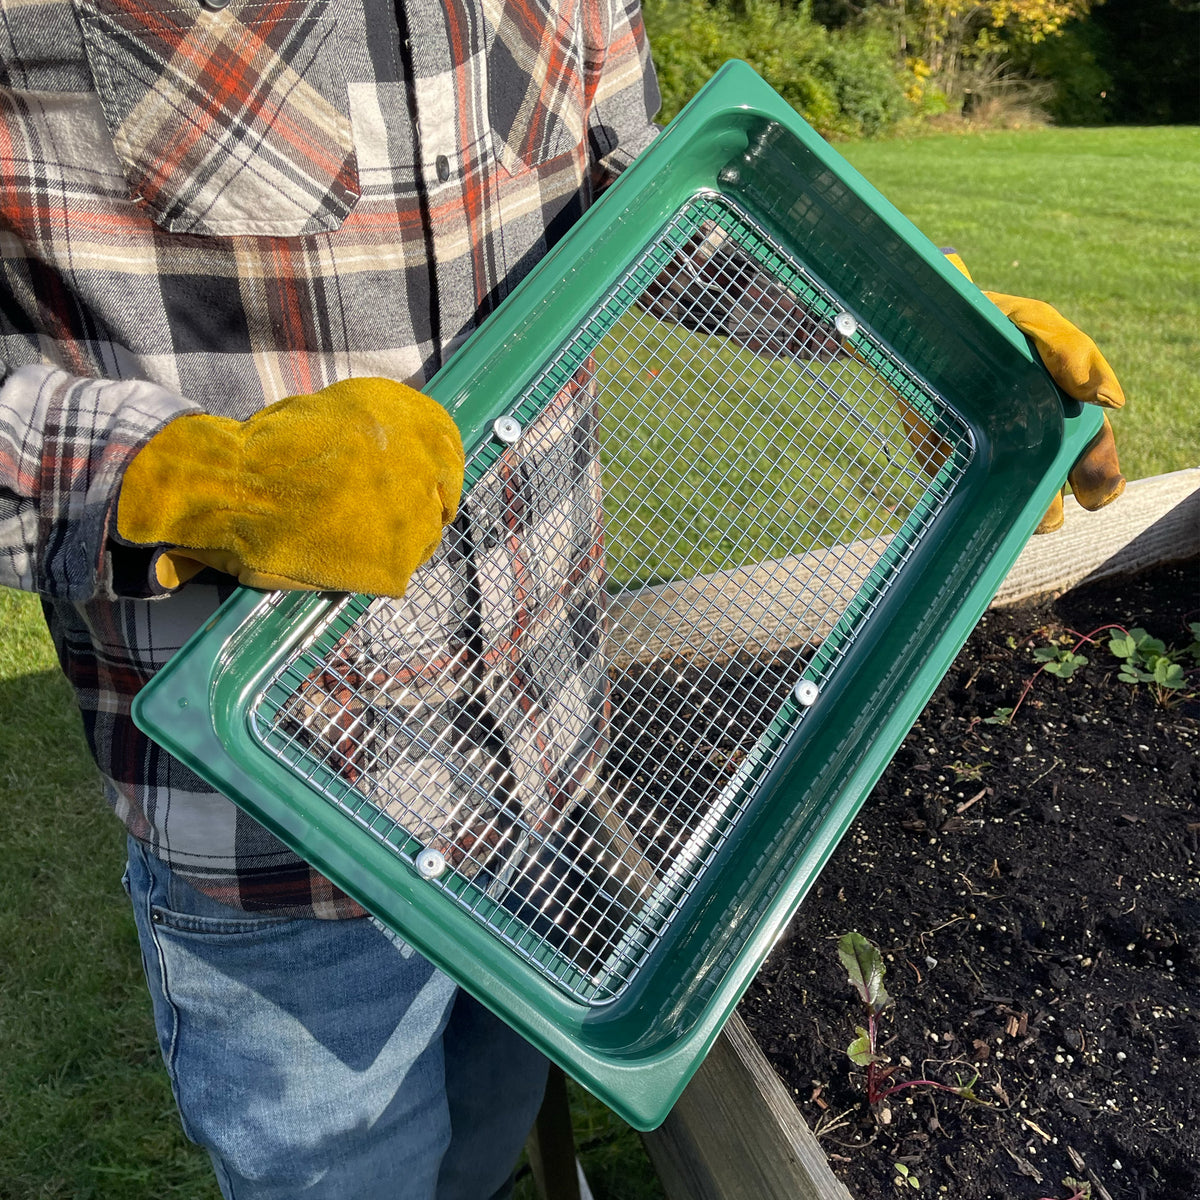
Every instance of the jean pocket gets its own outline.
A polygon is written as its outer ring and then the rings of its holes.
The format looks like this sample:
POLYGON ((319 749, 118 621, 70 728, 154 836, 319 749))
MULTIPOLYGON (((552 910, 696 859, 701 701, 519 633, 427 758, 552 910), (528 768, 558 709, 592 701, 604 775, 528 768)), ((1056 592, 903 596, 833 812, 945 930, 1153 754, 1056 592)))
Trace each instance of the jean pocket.
POLYGON ((77 0, 88 61, 111 136, 133 196, 162 228, 171 232, 212 235, 299 236, 338 229, 358 198, 358 177, 345 80, 338 60, 337 27, 328 0, 284 0, 269 6, 253 0, 236 0, 216 10, 194 3, 129 4, 120 0, 77 0))
POLYGON ((257 937, 271 937, 296 918, 285 916, 259 916, 239 913, 235 916, 222 916, 184 912, 164 906, 152 904, 149 909, 152 923, 156 928, 186 935, 195 935, 226 939, 252 940, 257 937))
POLYGON ((522 5, 498 5, 498 16, 487 24, 488 111, 494 152, 501 165, 513 176, 585 146, 585 80, 586 58, 582 13, 584 0, 530 0, 522 5))

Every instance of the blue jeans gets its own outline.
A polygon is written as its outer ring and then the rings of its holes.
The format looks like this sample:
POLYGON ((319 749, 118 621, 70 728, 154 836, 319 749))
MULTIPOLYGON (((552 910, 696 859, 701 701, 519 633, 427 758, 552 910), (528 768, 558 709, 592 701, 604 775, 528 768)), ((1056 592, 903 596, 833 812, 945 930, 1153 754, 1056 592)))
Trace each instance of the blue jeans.
POLYGON ((210 1152, 223 1196, 231 1200, 475 1200, 508 1195, 514 1166, 539 1107, 546 1079, 546 1059, 407 945, 394 942, 369 920, 327 921, 258 915, 228 908, 193 889, 132 839, 125 882, 132 901, 161 1049, 187 1136, 210 1152))

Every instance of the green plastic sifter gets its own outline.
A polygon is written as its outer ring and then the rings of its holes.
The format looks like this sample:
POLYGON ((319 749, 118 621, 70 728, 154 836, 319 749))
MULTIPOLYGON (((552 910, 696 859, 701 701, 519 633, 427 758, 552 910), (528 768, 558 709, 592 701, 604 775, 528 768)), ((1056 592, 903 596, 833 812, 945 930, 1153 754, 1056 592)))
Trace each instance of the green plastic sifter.
POLYGON ((638 1129, 661 1122, 968 635, 1102 418, 1059 394, 1015 327, 745 64, 728 63, 462 348, 427 388, 457 419, 469 457, 461 514, 402 601, 332 593, 236 593, 136 699, 137 723, 478 997, 638 1129))

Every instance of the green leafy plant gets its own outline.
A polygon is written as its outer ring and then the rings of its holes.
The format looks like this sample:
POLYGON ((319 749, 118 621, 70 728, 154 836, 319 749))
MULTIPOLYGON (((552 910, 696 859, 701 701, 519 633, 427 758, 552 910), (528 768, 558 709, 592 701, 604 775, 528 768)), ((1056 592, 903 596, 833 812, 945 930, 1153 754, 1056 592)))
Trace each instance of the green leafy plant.
POLYGON ((919 1179, 905 1164, 897 1162, 893 1164, 893 1168, 896 1173, 893 1183, 900 1187, 906 1184, 913 1189, 919 1189, 921 1185, 919 1179))
POLYGON ((643 10, 663 99, 660 120, 670 119, 726 59, 737 58, 747 62, 824 137, 839 139, 882 136, 924 112, 933 111, 934 88, 923 88, 908 62, 894 54, 895 41, 879 29, 859 26, 830 31, 813 18, 809 6, 785 0, 646 0, 643 10))
MULTIPOLYGON (((860 933, 853 931, 839 938, 838 953, 850 982, 857 992, 865 1010, 865 1025, 856 1025, 856 1036, 847 1047, 847 1055, 856 1066, 865 1068, 868 1105, 873 1107, 893 1094, 909 1088, 920 1087, 949 1092, 971 1102, 987 1105, 973 1091, 978 1073, 966 1083, 955 1086, 924 1078, 893 1082, 898 1068, 889 1064, 890 1060, 880 1052, 878 1042, 878 1019, 883 1012, 894 1003, 883 982, 885 970, 880 950, 860 933)), ((910 1177, 910 1186, 919 1187, 919 1181, 913 1183, 910 1177)))
POLYGON ((1043 663, 1042 670, 1063 679, 1070 679, 1079 668, 1088 664, 1088 658, 1063 647, 1038 647, 1034 653, 1034 660, 1043 663))
POLYGON ((1010 725, 1040 674, 1047 672, 1067 681, 1090 660, 1078 652, 1085 644, 1099 645, 1095 638, 1107 631, 1111 631, 1107 647, 1113 655, 1123 661, 1118 679, 1133 686, 1146 685, 1160 706, 1165 708, 1197 693, 1197 686, 1189 671, 1200 664, 1200 622, 1190 622, 1189 628, 1193 638, 1191 643, 1180 649, 1169 648, 1162 640, 1152 637, 1141 626, 1128 630, 1116 623, 1101 626, 1084 635, 1067 631, 1076 640, 1073 646, 1053 645, 1035 648, 1034 659, 1042 665, 1028 678, 1014 706, 995 708, 993 715, 981 719, 984 724, 1010 725))
POLYGON ((1012 724, 1016 714, 1031 690, 1038 676, 1044 672, 1069 680, 1081 666, 1086 665, 1089 660, 1078 652, 1085 644, 1095 644, 1095 639, 1099 634, 1111 629, 1125 632, 1122 626, 1109 624, 1097 628, 1087 634, 1081 635, 1068 631, 1076 640, 1074 645, 1069 648, 1062 646, 1039 647, 1034 652, 1034 659, 1042 664, 1029 678, 1015 704, 1011 707, 997 708, 991 717, 982 718, 983 723, 1006 725, 1012 724))
POLYGON ((1150 636, 1145 629, 1139 627, 1114 633, 1109 641, 1109 649, 1122 663, 1118 679, 1131 685, 1146 684, 1161 707, 1167 707, 1191 690, 1191 682, 1185 669, 1184 662, 1190 667, 1200 663, 1200 623, 1192 622, 1189 627, 1193 635, 1193 643, 1181 649, 1171 649, 1161 640, 1150 636))

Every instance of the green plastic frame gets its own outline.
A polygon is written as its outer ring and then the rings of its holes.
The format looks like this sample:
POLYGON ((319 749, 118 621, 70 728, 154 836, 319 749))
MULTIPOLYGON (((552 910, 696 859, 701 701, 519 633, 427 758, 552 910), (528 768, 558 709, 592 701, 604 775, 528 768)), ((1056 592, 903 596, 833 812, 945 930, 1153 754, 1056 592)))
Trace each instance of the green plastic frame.
POLYGON ((297 592, 273 599, 245 588, 234 595, 135 699, 136 723, 407 939, 638 1129, 651 1129, 663 1120, 980 617, 1079 455, 1101 428, 1101 416, 1059 394, 1017 330, 919 231, 831 148, 744 63, 728 63, 433 380, 428 391, 452 413, 469 448, 490 435, 490 429, 687 198, 702 190, 732 194, 774 239, 818 277, 968 423, 977 449, 962 481, 851 646, 818 704, 809 711, 684 914, 629 987, 609 1005, 587 1006, 571 1000, 460 908, 430 890, 414 870, 306 786, 255 742, 246 715, 273 663, 327 611, 331 597, 297 592))

